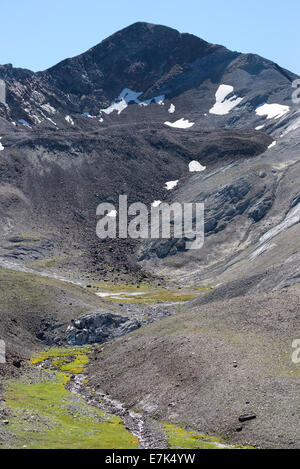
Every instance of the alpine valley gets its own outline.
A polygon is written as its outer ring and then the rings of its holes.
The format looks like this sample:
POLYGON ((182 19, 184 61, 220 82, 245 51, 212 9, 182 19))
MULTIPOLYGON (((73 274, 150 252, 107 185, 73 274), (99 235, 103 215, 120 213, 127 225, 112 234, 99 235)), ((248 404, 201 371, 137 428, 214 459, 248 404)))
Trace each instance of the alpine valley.
POLYGON ((242 54, 164 26, 138 22, 118 32, 86 52, 38 73, 8 65, 0 66, 0 337, 5 343, 6 363, 0 364, 0 448, 171 448, 292 448, 300 447, 299 407, 300 351, 300 109, 295 96, 298 76, 271 61, 254 54, 242 54), (129 203, 139 202, 159 208, 160 203, 203 203, 205 208, 205 237, 202 249, 186 250, 185 239, 99 239, 96 234, 98 204, 106 202, 117 208, 112 215, 117 221, 119 196, 126 194, 129 203))

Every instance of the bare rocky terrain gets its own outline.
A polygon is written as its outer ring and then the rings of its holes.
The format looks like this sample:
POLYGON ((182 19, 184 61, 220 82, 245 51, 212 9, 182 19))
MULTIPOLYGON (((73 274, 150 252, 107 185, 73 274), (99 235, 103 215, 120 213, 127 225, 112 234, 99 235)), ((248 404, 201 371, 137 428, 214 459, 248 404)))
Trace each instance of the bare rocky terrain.
MULTIPOLYGON (((89 363, 81 373, 79 390, 93 407, 100 407, 84 392, 82 382, 87 379, 87 393, 104 392, 108 408, 114 414, 114 401, 120 402, 126 419, 131 409, 140 415, 133 418, 133 428, 144 422, 152 445, 168 446, 166 424, 226 439, 226 443, 268 448, 299 448, 299 365, 292 362, 292 342, 299 338, 299 228, 300 224, 299 161, 300 108, 292 99, 296 75, 257 55, 235 52, 163 26, 137 22, 79 56, 65 60, 48 70, 36 73, 9 65, 0 65, 0 76, 7 90, 0 103, 0 333, 7 346, 7 364, 0 365, 1 393, 5 395, 8 378, 36 383, 38 373, 30 376, 29 358, 50 349, 89 344, 89 363), (205 203, 205 242, 201 250, 185 250, 184 239, 98 239, 96 208, 102 201, 117 206, 119 195, 128 194, 128 202, 143 202, 150 208, 154 201, 205 203), (192 163, 202 169, 195 172, 188 166, 192 163), (165 184, 176 180, 172 190, 165 184)), ((0 437, 9 446, 16 438, 0 417, 0 437)), ((53 363, 47 359, 39 362, 53 370, 53 363)), ((50 359, 59 361, 59 350, 50 359)))

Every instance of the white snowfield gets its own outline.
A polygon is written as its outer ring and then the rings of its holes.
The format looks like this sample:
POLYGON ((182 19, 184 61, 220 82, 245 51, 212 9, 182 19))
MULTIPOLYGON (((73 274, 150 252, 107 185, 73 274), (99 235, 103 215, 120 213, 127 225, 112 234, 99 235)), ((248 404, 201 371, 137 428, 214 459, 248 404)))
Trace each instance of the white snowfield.
POLYGON ((2 137, 0 137, 0 151, 3 151, 4 149, 4 147, 1 142, 2 137))
POLYGON ((177 128, 185 129, 190 128, 196 123, 190 122, 189 122, 188 118, 186 121, 184 118, 182 118, 172 123, 168 121, 164 122, 164 124, 170 127, 177 128))
POLYGON ((69 124, 74 125, 74 122, 72 118, 70 117, 72 116, 67 115, 65 118, 65 119, 69 124))
POLYGON ((216 103, 209 111, 209 113, 217 115, 226 115, 241 102, 245 98, 240 98, 235 95, 228 99, 225 98, 234 91, 234 87, 230 85, 221 84, 219 87, 215 95, 216 99, 216 103))
POLYGON ((176 181, 172 181, 166 182, 166 188, 167 190, 171 190, 177 186, 179 181, 180 180, 174 180, 176 181))
POLYGON ((119 114, 128 107, 129 103, 133 102, 141 106, 147 106, 153 101, 159 105, 163 105, 165 97, 164 95, 157 96, 145 101, 141 101, 138 99, 144 92, 136 92, 130 89, 126 88, 125 87, 117 99, 113 101, 109 107, 99 110, 106 114, 110 114, 115 111, 119 114))
POLYGON ((87 117, 92 119, 96 119, 98 117, 93 115, 92 115, 88 112, 84 112, 82 115, 82 116, 87 117))
POLYGON ((23 125, 27 127, 31 128, 31 126, 27 121, 23 119, 19 119, 18 122, 23 125))
POLYGON ((156 104, 163 105, 164 105, 164 103, 165 95, 161 95, 153 98, 156 104))
POLYGON ((255 130, 259 131, 260 130, 265 127, 263 126, 265 125, 260 125, 256 127, 255 130))
POLYGON ((156 208, 157 207, 162 203, 160 200, 157 200, 152 203, 152 207, 156 208))
POLYGON ((168 110, 169 113, 172 114, 174 113, 176 109, 174 104, 171 104, 169 109, 168 110))
POLYGON ((271 118, 277 119, 283 116, 290 111, 290 107, 285 105, 282 105, 274 103, 275 104, 264 104, 258 107, 255 111, 257 115, 262 116, 267 116, 267 119, 273 119, 271 118))
POLYGON ((268 149, 270 149, 274 147, 274 145, 275 147, 277 143, 278 142, 274 141, 268 146, 268 149))
POLYGON ((202 166, 198 161, 193 161, 189 163, 189 171, 192 172, 201 172, 205 170, 206 168, 206 166, 202 166))

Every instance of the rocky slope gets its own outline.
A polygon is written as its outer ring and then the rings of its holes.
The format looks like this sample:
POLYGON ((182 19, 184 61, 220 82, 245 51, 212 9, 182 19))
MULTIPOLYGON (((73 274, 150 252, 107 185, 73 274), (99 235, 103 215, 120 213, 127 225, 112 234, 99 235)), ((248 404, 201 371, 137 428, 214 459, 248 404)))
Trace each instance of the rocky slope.
POLYGON ((262 448, 299 448, 299 422, 297 410, 299 406, 299 368, 292 361, 292 337, 297 337, 299 317, 299 286, 284 291, 267 293, 208 303, 201 306, 185 307, 183 312, 136 331, 105 346, 104 350, 96 351, 89 366, 90 386, 109 394, 135 410, 155 419, 166 421, 209 434, 223 435, 233 443, 256 446, 262 448))
MULTIPOLYGON (((136 23, 112 36, 80 56, 68 59, 44 72, 34 73, 7 65, 0 67, 0 77, 6 83, 6 104, 0 104, 1 168, 1 255, 25 263, 53 262, 54 268, 81 275, 85 272, 123 279, 131 271, 136 278, 143 267, 149 271, 182 278, 211 279, 227 267, 237 253, 259 245, 259 237, 271 226, 282 220, 297 196, 298 111, 291 101, 293 74, 258 56, 234 52, 163 26, 136 23), (142 264, 132 255, 138 246, 133 240, 100 242, 95 235, 96 218, 95 213, 98 203, 106 201, 116 204, 119 194, 127 193, 130 201, 142 201, 150 205, 154 200, 178 200, 165 187, 167 181, 179 179, 178 201, 204 201, 207 208, 206 247, 199 253, 201 264, 182 252, 170 258, 161 258, 159 243, 143 248, 141 259, 151 260, 142 264), (195 160, 207 167, 199 176, 189 173, 188 164, 195 160), (294 180, 287 194, 284 174, 291 174, 294 180), (222 247, 222 254, 214 248, 220 243, 222 247), (275 139, 278 144, 268 149, 275 139), (276 192, 280 195, 277 208, 276 192)), ((283 260, 281 254, 273 259, 277 264, 283 260)))
POLYGON ((99 297, 78 285, 62 282, 62 277, 89 287, 105 281, 156 284, 211 286, 215 288, 186 305, 169 306, 130 305, 133 318, 125 332, 135 329, 141 317, 143 325, 166 316, 170 317, 118 339, 92 360, 89 370, 90 383, 149 416, 174 423, 182 422, 193 430, 226 436, 234 442, 269 447, 297 447, 298 369, 290 360, 291 345, 298 333, 299 278, 300 175, 299 156, 300 122, 299 106, 292 101, 294 74, 257 55, 237 53, 163 26, 137 23, 117 33, 83 54, 66 60, 45 71, 36 73, 6 65, 0 66, 0 80, 4 81, 5 93, 0 92, 0 316, 0 335, 7 340, 9 362, 1 371, 2 375, 18 375, 20 362, 47 344, 64 342, 68 325, 73 342, 122 336, 124 308, 114 302, 104 303, 99 297), (200 251, 186 251, 181 240, 100 240, 96 235, 96 208, 101 201, 117 205, 119 194, 127 194, 129 202, 143 202, 150 208, 154 201, 181 202, 203 202, 205 206, 205 243, 200 251), (257 417, 242 425, 238 418, 249 413, 257 417), (89 333, 81 331, 91 325, 89 333))

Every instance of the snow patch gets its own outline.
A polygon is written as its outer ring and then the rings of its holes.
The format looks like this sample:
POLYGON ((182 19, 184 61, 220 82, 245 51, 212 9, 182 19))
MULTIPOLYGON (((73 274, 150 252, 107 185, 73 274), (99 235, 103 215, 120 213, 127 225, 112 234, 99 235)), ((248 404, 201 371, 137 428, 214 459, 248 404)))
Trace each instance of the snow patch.
POLYGON ((283 116, 290 111, 290 107, 288 106, 274 103, 272 104, 264 104, 259 106, 255 111, 257 115, 262 116, 267 116, 267 119, 273 119, 271 118, 277 119, 283 116))
POLYGON ((160 105, 164 105, 164 103, 165 95, 161 95, 161 96, 154 97, 154 99, 155 103, 160 105))
POLYGON ((18 122, 23 125, 28 127, 31 128, 30 124, 25 120, 23 119, 19 119, 18 122))
POLYGON ((169 113, 172 114, 174 113, 176 109, 174 104, 171 104, 169 109, 168 110, 169 113))
POLYGON ((97 117, 92 115, 88 112, 84 112, 83 114, 82 112, 82 116, 94 119, 97 117))
POLYGON ((256 127, 255 130, 259 131, 260 130, 265 127, 263 126, 265 125, 260 125, 256 127))
POLYGON ((149 105, 150 103, 151 105, 152 99, 148 99, 150 100, 146 100, 139 103, 140 106, 145 107, 149 105))
MULTIPOLYGON (((4 146, 2 145, 1 141, 0 142, 0 151, 3 151, 4 150, 4 146)), ((1 137, 0 137, 0 140, 3 138, 1 137)))
POLYGON ((40 124, 42 121, 43 120, 39 119, 39 117, 35 115, 30 116, 33 118, 36 124, 40 124))
POLYGON ((125 87, 117 99, 113 101, 109 107, 99 110, 106 114, 110 114, 115 111, 119 114, 128 107, 129 103, 133 102, 141 106, 148 106, 153 100, 157 104, 164 105, 165 95, 157 96, 141 102, 138 98, 144 93, 142 92, 136 92, 130 89, 126 88, 125 87))
POLYGON ((172 181, 166 182, 166 188, 167 190, 171 190, 177 186, 179 181, 180 180, 174 180, 176 181, 172 181))
POLYGON ((190 122, 188 121, 190 120, 184 120, 186 119, 182 118, 172 123, 168 121, 164 122, 164 124, 170 127, 176 128, 180 128, 185 129, 190 128, 196 123, 190 122))
POLYGON ((70 125, 74 125, 74 122, 72 118, 70 117, 72 116, 67 115, 65 118, 65 119, 70 125))
POLYGON ((206 166, 202 166, 198 161, 193 161, 189 163, 189 171, 192 172, 201 172, 205 170, 206 168, 206 166))
POLYGON ((268 149, 270 149, 274 147, 275 145, 276 147, 276 143, 278 142, 274 141, 268 146, 268 149))
POLYGON ((104 109, 101 109, 101 112, 103 112, 106 114, 110 114, 115 111, 117 111, 119 115, 123 110, 127 108, 127 107, 130 102, 134 102, 137 104, 141 104, 139 100, 138 99, 139 96, 143 94, 143 92, 136 92, 127 88, 125 88, 116 100, 112 102, 110 106, 104 109))
POLYGON ((219 86, 219 87, 215 95, 216 99, 216 103, 209 111, 209 113, 217 115, 226 115, 241 102, 245 98, 240 98, 235 95, 228 99, 225 98, 234 91, 233 86, 223 84, 219 86))

